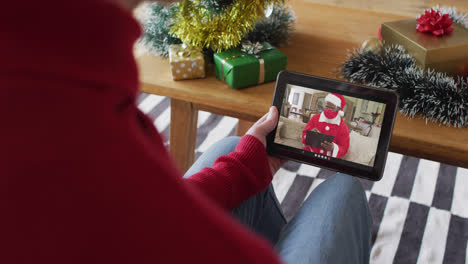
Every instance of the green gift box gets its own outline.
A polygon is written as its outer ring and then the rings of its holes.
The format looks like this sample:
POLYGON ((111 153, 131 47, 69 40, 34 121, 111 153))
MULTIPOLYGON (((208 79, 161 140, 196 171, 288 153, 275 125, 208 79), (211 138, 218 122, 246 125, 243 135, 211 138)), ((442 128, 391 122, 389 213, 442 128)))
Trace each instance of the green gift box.
POLYGON ((247 42, 242 45, 242 48, 238 48, 214 54, 215 68, 216 78, 225 82, 234 89, 238 89, 259 84, 266 82, 275 81, 278 73, 286 68, 287 58, 288 57, 268 43, 253 43, 247 42))

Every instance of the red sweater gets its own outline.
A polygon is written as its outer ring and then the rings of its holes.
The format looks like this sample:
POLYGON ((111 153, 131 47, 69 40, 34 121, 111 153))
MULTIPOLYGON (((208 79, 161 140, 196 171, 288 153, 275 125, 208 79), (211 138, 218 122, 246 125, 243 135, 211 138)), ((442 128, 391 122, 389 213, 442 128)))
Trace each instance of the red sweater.
POLYGON ((129 13, 114 5, 98 1, 23 0, 3 2, 0 11, 0 90, 1 129, 0 133, 0 263, 232 263, 275 263, 279 261, 271 245, 245 228, 230 217, 230 210, 251 196, 266 188, 272 178, 263 144, 251 136, 243 137, 234 153, 219 158, 214 165, 185 180, 176 168, 151 121, 137 109, 135 100, 138 89, 138 72, 131 48, 142 30, 129 13))
POLYGON ((304 145, 304 150, 310 151, 321 154, 337 158, 341 158, 346 154, 349 148, 350 139, 349 136, 349 130, 346 124, 342 118, 338 115, 333 119, 327 119, 323 112, 312 116, 307 124, 303 130, 302 137, 302 142, 304 145), (312 147, 305 144, 306 135, 308 130, 312 130, 316 127, 320 133, 322 133, 334 136, 333 142, 334 148, 331 152, 321 148, 312 147))

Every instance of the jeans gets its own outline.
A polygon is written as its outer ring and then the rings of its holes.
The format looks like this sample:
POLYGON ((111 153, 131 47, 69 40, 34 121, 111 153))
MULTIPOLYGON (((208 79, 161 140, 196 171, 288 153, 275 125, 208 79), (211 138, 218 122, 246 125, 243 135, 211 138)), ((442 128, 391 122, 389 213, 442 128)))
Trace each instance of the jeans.
MULTIPOLYGON (((248 228, 270 241, 275 247, 283 262, 292 264, 313 263, 369 263, 372 220, 364 190, 358 180, 345 174, 338 173, 317 187, 309 196, 293 219, 288 224, 283 215, 272 185, 263 191, 247 200, 234 209, 232 214, 248 228)), ((217 157, 228 154, 234 150, 239 140, 237 137, 229 137, 219 141, 203 154, 186 173, 184 177, 188 177, 206 167, 211 167, 217 157)))

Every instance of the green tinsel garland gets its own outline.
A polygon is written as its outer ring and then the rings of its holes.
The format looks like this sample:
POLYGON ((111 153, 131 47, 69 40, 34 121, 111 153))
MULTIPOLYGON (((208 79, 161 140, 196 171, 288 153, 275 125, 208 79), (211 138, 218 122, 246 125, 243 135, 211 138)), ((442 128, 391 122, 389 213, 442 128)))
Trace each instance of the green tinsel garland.
POLYGON ((278 5, 273 8, 271 15, 260 20, 256 24, 254 29, 244 38, 253 42, 267 42, 273 45, 278 47, 286 44, 289 37, 294 30, 294 26, 296 19, 294 12, 290 6, 278 5))
MULTIPOLYGON (((168 57, 169 45, 181 43, 181 40, 168 32, 174 21, 174 17, 177 10, 177 5, 165 6, 157 3, 153 3, 144 8, 149 9, 149 17, 143 23, 144 31, 144 35, 141 41, 149 51, 163 57, 168 57)), ((243 40, 250 40, 254 42, 259 41, 266 41, 276 46, 280 46, 286 43, 291 33, 294 29, 293 25, 296 19, 294 13, 290 7, 282 5, 274 6, 271 16, 258 20, 252 32, 245 36, 243 40)), ((213 54, 212 50, 204 49, 204 52, 209 59, 213 54)))
POLYGON ((342 76, 353 82, 364 84, 379 88, 386 88, 396 90, 400 95, 400 112, 412 118, 417 114, 428 121, 440 122, 441 124, 458 127, 468 127, 468 78, 461 77, 457 78, 450 77, 445 74, 432 71, 425 71, 418 67, 413 57, 406 53, 405 49, 398 45, 385 48, 380 52, 356 50, 350 54, 348 59, 343 65, 341 70, 342 76))
POLYGON ((179 44, 183 42, 178 38, 169 33, 169 28, 173 25, 174 21, 173 17, 174 17, 177 10, 177 5, 170 5, 166 6, 161 4, 153 3, 146 7, 150 9, 150 15, 144 23, 144 34, 141 40, 140 40, 149 51, 155 53, 160 56, 167 57, 169 52, 169 48, 171 44, 179 44))

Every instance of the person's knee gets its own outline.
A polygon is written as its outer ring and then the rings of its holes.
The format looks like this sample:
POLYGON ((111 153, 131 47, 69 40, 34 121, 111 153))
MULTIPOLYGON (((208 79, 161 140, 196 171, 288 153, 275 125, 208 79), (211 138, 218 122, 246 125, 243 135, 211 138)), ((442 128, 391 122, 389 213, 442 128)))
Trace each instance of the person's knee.
POLYGON ((217 158, 221 156, 227 155, 235 150, 235 149, 240 139, 241 138, 232 136, 233 137, 227 137, 220 140, 216 142, 198 158, 196 162, 192 166, 185 174, 184 177, 189 177, 195 173, 196 173, 205 167, 211 167, 217 158))
POLYGON ((334 180, 337 185, 349 192, 363 192, 364 190, 361 183, 360 182, 356 177, 352 176, 342 173, 337 173, 337 174, 333 176, 331 180, 334 180))
POLYGON ((355 177, 341 173, 337 173, 334 177, 335 182, 337 190, 339 190, 341 196, 342 206, 348 211, 352 213, 361 212, 370 223, 372 221, 365 191, 360 181, 355 177))
POLYGON ((225 141, 230 143, 233 144, 238 145, 236 144, 240 141, 241 137, 235 136, 228 136, 230 137, 226 137, 219 141, 225 141))
POLYGON ((342 173, 338 173, 330 179, 331 183, 333 184, 335 189, 340 193, 341 200, 349 205, 346 206, 351 206, 354 204, 358 206, 361 206, 363 202, 367 202, 364 189, 361 184, 359 180, 355 177, 342 173))
MULTIPOLYGON (((356 241, 360 241, 359 245, 361 245, 363 250, 367 252, 369 248, 371 228, 372 226, 372 217, 369 208, 365 191, 360 181, 355 177, 341 173, 337 173, 333 178, 335 186, 338 192, 340 192, 339 197, 336 202, 340 208, 339 213, 341 219, 352 225, 352 228, 342 229, 344 226, 341 221, 340 234, 336 234, 336 240, 344 239, 343 235, 350 236, 354 236, 357 234, 360 236, 355 238, 356 241)), ((368 259, 368 255, 363 253, 357 258, 361 260, 368 259)), ((356 261, 353 263, 358 263, 362 261, 356 261)))
POLYGON ((224 138, 215 143, 218 146, 224 149, 229 153, 235 150, 235 149, 237 145, 240 140, 240 137, 234 136, 231 136, 224 138))
POLYGON ((233 151, 234 151, 240 139, 239 137, 234 136, 230 136, 221 139, 214 143, 208 150, 217 152, 221 150, 223 150, 224 154, 228 154, 233 151))

